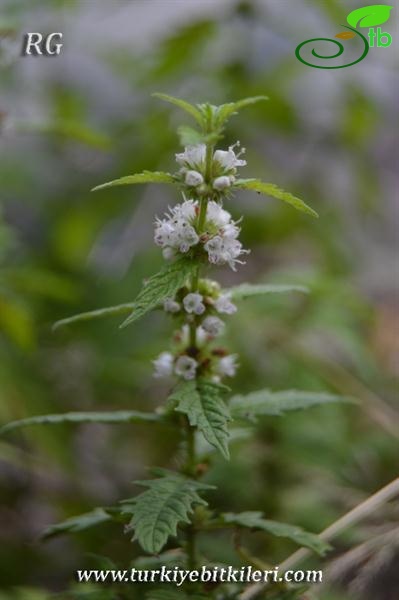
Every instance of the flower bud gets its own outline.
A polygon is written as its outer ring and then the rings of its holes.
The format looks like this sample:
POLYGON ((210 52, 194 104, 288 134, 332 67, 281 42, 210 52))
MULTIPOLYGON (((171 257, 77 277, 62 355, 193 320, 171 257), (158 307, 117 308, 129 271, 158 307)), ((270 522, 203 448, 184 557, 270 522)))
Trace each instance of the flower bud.
POLYGON ((194 187, 201 185, 204 181, 202 174, 198 172, 193 170, 190 170, 186 172, 185 177, 185 181, 186 185, 194 187))
POLYGON ((213 182, 213 188, 216 190, 221 191, 231 186, 231 182, 229 177, 227 176, 221 176, 216 178, 213 182))

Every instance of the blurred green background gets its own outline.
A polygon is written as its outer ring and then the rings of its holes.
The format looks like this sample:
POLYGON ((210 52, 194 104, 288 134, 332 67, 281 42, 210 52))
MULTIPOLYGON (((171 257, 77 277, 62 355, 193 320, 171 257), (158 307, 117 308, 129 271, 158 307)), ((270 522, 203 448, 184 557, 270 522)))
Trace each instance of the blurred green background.
MULTIPOLYGON (((218 272, 225 285, 260 281, 308 284, 311 295, 282 295, 244 302, 238 315, 230 319, 229 339, 242 364, 232 389, 245 393, 258 388, 326 390, 358 398, 358 406, 330 406, 261 421, 253 438, 235 442, 230 464, 216 457, 207 478, 219 487, 211 502, 225 511, 263 510, 268 518, 286 521, 317 532, 398 475, 398 426, 397 383, 399 361, 397 227, 398 130, 395 126, 398 78, 393 49, 376 49, 356 67, 328 71, 306 67, 294 57, 295 47, 306 38, 338 34, 348 12, 363 3, 330 1, 114 0, 107 1, 3 0, 0 5, 0 418, 2 422, 48 412, 131 408, 149 411, 162 403, 169 389, 152 378, 151 360, 164 349, 172 324, 157 314, 121 331, 114 319, 77 325, 52 333, 52 322, 77 312, 133 300, 144 278, 157 271, 163 261, 152 240, 154 216, 178 199, 168 188, 153 186, 114 188, 90 195, 93 185, 144 169, 174 169, 174 153, 180 150, 175 126, 187 122, 185 115, 150 96, 157 90, 198 102, 220 103, 265 93, 271 100, 247 109, 229 123, 226 145, 239 139, 247 149, 246 176, 274 182, 305 199, 320 215, 318 222, 274 200, 242 193, 227 207, 237 217, 245 215, 241 240, 252 250, 246 267, 218 272), (20 57, 22 35, 28 31, 63 32, 64 47, 59 57, 20 57)), ((145 426, 91 426, 36 427, 0 440, 0 562, 1 600, 43 600, 69 587, 75 570, 99 564, 94 555, 108 556, 123 569, 141 552, 115 524, 43 543, 37 538, 46 525, 134 494, 133 481, 147 476, 147 465, 174 467, 178 447, 173 435, 145 426)), ((398 506, 392 503, 337 540, 334 551, 323 564, 327 583, 313 597, 325 600, 394 600, 399 597, 399 543, 398 506)), ((251 551, 274 565, 295 549, 289 542, 257 534, 245 540, 251 551)), ((201 539, 201 549, 213 559, 237 564, 228 536, 201 539)), ((393 33, 393 21, 384 27, 393 33)))

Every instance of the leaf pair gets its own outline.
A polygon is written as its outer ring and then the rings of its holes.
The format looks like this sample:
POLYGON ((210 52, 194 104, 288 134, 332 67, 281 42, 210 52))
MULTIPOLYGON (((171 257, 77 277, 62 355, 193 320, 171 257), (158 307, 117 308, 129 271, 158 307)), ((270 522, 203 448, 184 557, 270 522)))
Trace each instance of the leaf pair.
MULTIPOLYGON (((224 290, 224 294, 229 294, 233 300, 239 300, 261 295, 273 293, 299 292, 306 293, 309 291, 305 286, 286 284, 242 284, 229 289, 224 290)), ((55 330, 59 328, 70 324, 111 316, 118 316, 124 314, 131 313, 135 307, 136 302, 131 302, 113 306, 94 310, 78 314, 58 321, 54 324, 53 329, 55 330)), ((167 269, 169 275, 173 277, 174 270, 167 269)))
POLYGON ((234 102, 224 104, 219 106, 215 106, 208 103, 194 105, 183 100, 163 93, 154 93, 153 95, 182 109, 193 117, 200 127, 203 134, 208 134, 212 133, 219 135, 228 119, 235 114, 241 109, 261 101, 269 100, 267 96, 260 96, 250 97, 234 102))

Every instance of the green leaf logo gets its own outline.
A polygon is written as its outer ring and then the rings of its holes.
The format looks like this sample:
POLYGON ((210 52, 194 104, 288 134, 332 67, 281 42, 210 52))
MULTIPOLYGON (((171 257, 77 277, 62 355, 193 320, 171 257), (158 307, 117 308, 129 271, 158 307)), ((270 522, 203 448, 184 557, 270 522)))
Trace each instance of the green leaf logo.
POLYGON ((392 7, 387 5, 372 5, 366 7, 360 8, 353 11, 347 16, 347 21, 351 26, 355 28, 358 26, 366 28, 380 25, 388 21, 392 7))

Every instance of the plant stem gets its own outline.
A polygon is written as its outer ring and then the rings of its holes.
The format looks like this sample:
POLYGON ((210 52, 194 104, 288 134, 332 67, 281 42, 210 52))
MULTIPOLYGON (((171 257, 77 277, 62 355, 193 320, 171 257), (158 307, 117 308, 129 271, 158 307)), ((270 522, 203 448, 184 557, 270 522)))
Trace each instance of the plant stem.
MULTIPOLYGON (((186 432, 187 454, 186 472, 191 477, 196 478, 196 462, 195 439, 195 430, 190 424, 187 417, 186 424, 186 432)), ((187 568, 190 570, 195 570, 196 566, 196 530, 194 525, 190 524, 187 529, 186 547, 187 555, 187 568)))
MULTIPOLYGON (((187 419, 186 436, 187 434, 187 461, 186 470, 192 478, 196 477, 195 431, 187 419)), ((194 570, 196 566, 196 530, 195 525, 191 524, 187 529, 187 559, 188 569, 194 570)), ((197 225, 197 234, 201 237, 206 221, 208 198, 201 197, 197 225)), ((205 181, 209 186, 211 182, 212 172, 213 144, 207 144, 206 153, 206 166, 205 181)), ((197 355, 197 321, 194 317, 189 325, 190 331, 190 349, 197 355)), ((192 277, 191 284, 191 292, 195 293, 199 291, 200 267, 199 265, 192 277)))

